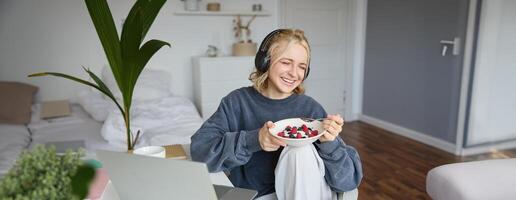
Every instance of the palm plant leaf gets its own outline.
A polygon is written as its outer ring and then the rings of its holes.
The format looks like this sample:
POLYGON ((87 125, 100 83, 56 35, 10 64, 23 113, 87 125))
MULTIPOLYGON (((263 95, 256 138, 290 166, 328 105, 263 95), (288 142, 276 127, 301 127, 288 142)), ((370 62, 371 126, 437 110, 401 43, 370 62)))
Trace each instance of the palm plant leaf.
POLYGON ((47 76, 49 75, 63 78, 71 80, 85 85, 90 86, 96 89, 104 94, 114 101, 118 108, 123 114, 125 112, 124 111, 120 105, 116 100, 116 99, 112 93, 109 89, 95 74, 90 71, 86 69, 85 69, 92 78, 97 84, 88 81, 72 76, 66 74, 53 72, 49 72, 37 73, 29 75, 29 77, 47 76))
POLYGON ((99 88, 98 90, 100 91, 110 98, 116 105, 122 114, 126 113, 125 112, 114 96, 111 91, 104 83, 100 78, 88 69, 87 69, 83 67, 83 68, 96 83, 99 88))
POLYGON ((141 72, 150 59, 161 47, 165 46, 165 45, 170 47, 170 44, 166 42, 159 40, 148 40, 140 49, 139 54, 138 67, 141 69, 137 69, 141 72))
MULTIPOLYGON (((155 50, 146 50, 146 52, 151 52, 151 54, 146 53, 144 59, 141 58, 142 54, 140 52, 140 46, 145 36, 156 17, 159 11, 165 2, 164 0, 151 0, 149 1, 137 1, 130 11, 124 23, 120 43, 122 48, 123 68, 121 71, 122 76, 126 77, 121 90, 123 90, 124 105, 131 105, 131 102, 135 84, 145 65, 141 65, 142 63, 146 64, 152 55, 154 55, 161 46, 155 50), (143 63, 142 60, 146 60, 143 63)), ((151 42, 152 46, 156 46, 156 42, 151 42)))
POLYGON ((122 81, 121 77, 120 70, 122 66, 122 59, 120 46, 118 34, 108 5, 106 0, 85 0, 86 5, 93 23, 105 52, 108 61, 116 81, 120 88, 122 81))
POLYGON ((66 74, 53 72, 43 72, 41 73, 37 73, 28 75, 28 77, 34 77, 45 76, 50 75, 64 78, 81 83, 95 88, 99 90, 101 90, 98 86, 93 83, 90 82, 82 79, 71 76, 66 74))
POLYGON ((143 6, 143 21, 142 38, 144 38, 159 12, 159 11, 162 7, 166 1, 167 0, 154 0, 150 2, 145 2, 146 5, 143 6))
POLYGON ((121 37, 120 44, 122 48, 122 53, 123 63, 122 76, 125 77, 125 81, 123 84, 122 92, 124 101, 124 105, 130 105, 131 103, 132 96, 135 83, 138 76, 136 70, 137 70, 136 63, 137 65, 139 47, 142 40, 142 34, 141 36, 142 28, 142 5, 144 5, 143 1, 138 1, 132 8, 124 23, 122 32, 121 37))

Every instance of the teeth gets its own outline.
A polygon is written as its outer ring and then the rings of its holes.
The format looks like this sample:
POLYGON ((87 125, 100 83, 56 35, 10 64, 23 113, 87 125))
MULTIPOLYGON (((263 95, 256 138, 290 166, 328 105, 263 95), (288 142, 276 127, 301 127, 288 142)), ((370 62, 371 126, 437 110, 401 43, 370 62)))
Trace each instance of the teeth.
POLYGON ((291 84, 295 82, 295 81, 283 78, 281 79, 286 82, 291 84))

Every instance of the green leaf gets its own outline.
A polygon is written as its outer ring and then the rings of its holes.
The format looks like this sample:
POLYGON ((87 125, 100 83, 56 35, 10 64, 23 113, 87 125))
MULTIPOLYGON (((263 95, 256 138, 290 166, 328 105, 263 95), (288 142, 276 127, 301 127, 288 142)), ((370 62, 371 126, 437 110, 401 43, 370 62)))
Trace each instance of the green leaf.
POLYGON ((72 176, 71 181, 72 190, 73 194, 74 194, 81 199, 85 199, 87 197, 89 189, 90 186, 95 177, 95 169, 91 166, 87 164, 83 164, 78 167, 76 173, 72 176))
POLYGON ((46 76, 50 75, 51 76, 61 77, 67 79, 81 83, 85 85, 90 86, 98 90, 113 100, 113 101, 117 106, 122 113, 123 115, 124 111, 120 105, 116 100, 116 99, 111 92, 99 78, 89 70, 85 69, 93 80, 98 84, 100 85, 97 85, 93 83, 76 77, 61 73, 51 72, 45 72, 32 74, 27 77, 33 77, 46 76))
POLYGON ((123 88, 121 88, 123 95, 124 105, 130 105, 132 97, 134 86, 133 82, 137 79, 137 68, 136 66, 138 57, 139 47, 142 39, 141 35, 142 27, 142 6, 144 1, 137 1, 135 5, 133 6, 124 23, 121 39, 120 43, 122 48, 122 53, 123 63, 122 76, 125 77, 125 81, 123 83, 123 88))
POLYGON ((115 98, 114 97, 114 96, 110 90, 101 80, 101 79, 88 69, 84 67, 83 68, 89 75, 97 84, 100 89, 104 91, 104 92, 107 96, 115 98))
POLYGON ((142 38, 144 38, 154 21, 160 10, 166 1, 167 0, 150 0, 142 7, 144 8, 143 12, 144 16, 143 17, 143 21, 142 38))
POLYGON ((65 78, 67 79, 81 83, 95 88, 101 91, 101 89, 96 85, 95 84, 85 80, 71 76, 66 74, 53 72, 44 72, 40 73, 37 73, 29 75, 28 77, 32 77, 47 76, 49 75, 54 76, 65 78))
POLYGON ((83 68, 95 82, 96 82, 99 89, 99 91, 100 91, 110 98, 116 105, 122 114, 122 116, 125 112, 116 99, 110 90, 103 82, 101 79, 88 69, 84 67, 83 68))
POLYGON ((130 106, 135 85, 139 76, 145 65, 148 61, 162 45, 157 42, 151 42, 151 47, 144 48, 146 53, 141 55, 140 50, 140 46, 146 34, 165 2, 165 0, 138 0, 131 9, 124 23, 120 44, 122 49, 123 68, 121 73, 125 80, 121 87, 124 99, 124 105, 130 106), (140 57, 144 55, 144 59, 140 57), (156 45, 159 45, 156 50, 156 45))
POLYGON ((108 5, 106 0, 85 0, 86 5, 102 45, 114 76, 119 86, 122 84, 122 80, 120 77, 120 70, 122 66, 122 56, 121 52, 119 39, 117 31, 108 5))
POLYGON ((165 45, 170 47, 170 44, 166 42, 159 40, 151 40, 149 41, 148 41, 142 46, 140 50, 140 54, 138 62, 138 67, 139 67, 138 71, 141 72, 152 56, 160 49, 165 45))

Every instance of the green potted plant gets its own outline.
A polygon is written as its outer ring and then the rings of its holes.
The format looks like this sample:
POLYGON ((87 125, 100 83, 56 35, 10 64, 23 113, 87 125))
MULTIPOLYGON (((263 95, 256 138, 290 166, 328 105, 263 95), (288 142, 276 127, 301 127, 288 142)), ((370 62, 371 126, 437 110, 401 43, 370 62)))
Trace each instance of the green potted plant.
POLYGON ((0 199, 71 199, 84 199, 88 193, 88 188, 95 175, 94 168, 80 159, 84 155, 84 151, 80 149, 76 152, 69 150, 63 155, 57 155, 54 147, 46 148, 40 144, 30 151, 24 151, 13 167, 0 182, 0 199))
POLYGON ((166 0, 137 0, 131 9, 123 25, 121 36, 119 37, 114 21, 106 0, 85 0, 86 5, 102 45, 112 72, 122 95, 123 104, 117 101, 110 89, 102 82, 102 80, 88 69, 83 67, 93 81, 92 82, 62 73, 52 72, 45 72, 32 74, 28 77, 44 76, 48 75, 60 77, 75 81, 92 87, 100 91, 112 100, 116 105, 123 116, 126 128, 127 146, 127 150, 133 150, 135 145, 138 140, 140 133, 133 134, 130 129, 130 111, 133 92, 139 76, 150 59, 160 48, 166 45, 171 46, 166 42, 154 39, 146 42, 142 45, 143 40, 152 24, 166 0))

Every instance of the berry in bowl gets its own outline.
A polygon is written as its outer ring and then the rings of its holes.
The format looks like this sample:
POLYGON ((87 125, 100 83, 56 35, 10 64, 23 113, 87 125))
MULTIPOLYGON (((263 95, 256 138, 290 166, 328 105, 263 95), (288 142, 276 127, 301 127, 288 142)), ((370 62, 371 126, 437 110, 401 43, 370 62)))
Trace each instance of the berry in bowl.
POLYGON ((324 132, 323 125, 321 121, 315 120, 304 120, 300 118, 288 118, 290 119, 285 119, 275 122, 275 126, 268 130, 272 135, 283 140, 287 145, 292 146, 304 146, 312 143, 321 137, 324 132))

